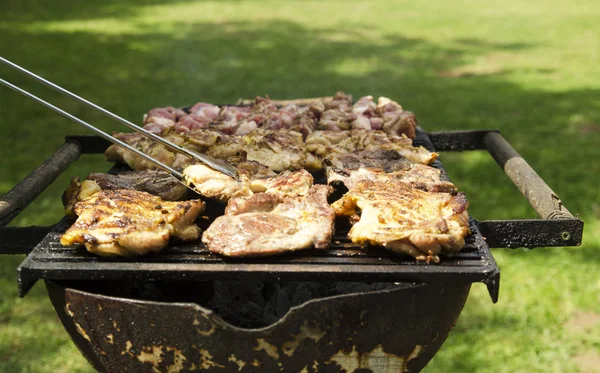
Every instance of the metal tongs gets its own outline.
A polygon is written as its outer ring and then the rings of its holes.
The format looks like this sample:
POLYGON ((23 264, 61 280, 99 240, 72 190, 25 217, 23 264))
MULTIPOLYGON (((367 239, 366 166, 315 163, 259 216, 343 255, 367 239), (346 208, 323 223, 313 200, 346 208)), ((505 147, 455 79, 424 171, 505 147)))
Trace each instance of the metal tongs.
MULTIPOLYGON (((169 141, 93 103, 47 80, 0 56, 0 62, 1 62, 17 70, 62 94, 63 94, 100 112, 106 116, 153 140, 162 144, 175 151, 190 157, 215 170, 223 173, 237 180, 238 176, 237 169, 228 163, 205 155, 193 152, 169 141)), ((49 108, 61 115, 91 130, 101 137, 141 157, 167 172, 189 187, 185 180, 184 175, 178 171, 105 132, 40 98, 0 78, 0 83, 49 108)))

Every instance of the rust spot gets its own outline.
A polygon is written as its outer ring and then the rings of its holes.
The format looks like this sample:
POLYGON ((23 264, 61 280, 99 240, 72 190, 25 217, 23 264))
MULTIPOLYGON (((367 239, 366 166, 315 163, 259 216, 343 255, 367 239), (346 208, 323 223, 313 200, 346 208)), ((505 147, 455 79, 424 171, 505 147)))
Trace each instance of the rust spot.
POLYGON ((70 307, 70 303, 66 303, 65 308, 67 314, 71 317, 73 317, 74 316, 74 312, 71 311, 69 307, 70 307))
POLYGON ((125 342, 125 348, 121 353, 121 355, 123 355, 127 354, 131 356, 135 356, 130 351, 133 346, 131 342, 129 340, 125 342))
POLYGON ((403 371, 405 359, 403 357, 393 354, 384 352, 382 345, 377 345, 372 351, 364 353, 360 353, 356 351, 356 346, 353 346, 351 352, 347 353, 343 350, 339 351, 330 358, 329 362, 334 363, 347 372, 353 372, 358 369, 369 369, 374 372, 383 373, 395 373, 403 371))
POLYGON ((257 367, 261 366, 260 360, 259 362, 256 358, 254 361, 253 359, 252 366, 257 367))
POLYGON ((110 334, 106 335, 106 342, 110 344, 113 344, 114 343, 114 339, 113 334, 110 334))
MULTIPOLYGON (((162 346, 153 346, 149 347, 143 347, 139 354, 136 357, 142 364, 149 363, 157 370, 159 366, 160 362, 162 362, 163 348, 162 346)), ((129 345, 131 346, 131 344, 128 340, 129 345)), ((129 346, 128 350, 131 348, 129 346)))
POLYGON ((118 331, 120 331, 120 328, 118 328, 118 324, 117 324, 116 320, 113 320, 113 327, 118 331))
POLYGON ((409 370, 407 366, 408 362, 416 358, 420 353, 423 347, 424 346, 419 345, 415 345, 414 349, 412 351, 407 357, 404 364, 402 372, 408 372, 409 370))
POLYGON ((97 307, 98 309, 98 311, 102 311, 103 309, 101 305, 99 303, 97 307))
POLYGON ((181 350, 174 347, 168 347, 166 348, 168 352, 173 352, 173 364, 167 366, 167 373, 178 373, 182 371, 184 367, 185 361, 188 359, 183 355, 182 350, 181 350))
POLYGON ((81 326, 79 323, 75 322, 74 323, 76 328, 79 334, 83 337, 90 342, 92 341, 86 332, 81 326))
POLYGON ((263 338, 258 338, 257 341, 257 347, 254 348, 255 351, 259 351, 264 350, 267 354, 269 356, 276 360, 280 359, 279 358, 279 354, 277 350, 277 347, 269 343, 263 338))
POLYGON ((238 367, 238 371, 241 371, 244 367, 246 364, 245 362, 241 360, 236 358, 234 354, 231 354, 228 359, 229 362, 231 362, 235 363, 238 367))
POLYGON ((212 360, 213 357, 208 350, 204 349, 199 349, 200 355, 200 367, 203 369, 210 369, 208 368, 214 367, 225 368, 224 366, 216 363, 212 360))
POLYGON ((300 328, 300 332, 294 336, 292 340, 284 343, 282 346, 284 353, 288 356, 292 356, 297 348, 304 339, 311 339, 317 342, 327 334, 323 331, 316 327, 309 326, 306 320, 300 328))
POLYGON ((205 336, 209 336, 213 334, 216 330, 216 326, 215 325, 211 323, 210 327, 211 328, 207 330, 203 330, 199 328, 196 328, 196 331, 201 335, 205 336))

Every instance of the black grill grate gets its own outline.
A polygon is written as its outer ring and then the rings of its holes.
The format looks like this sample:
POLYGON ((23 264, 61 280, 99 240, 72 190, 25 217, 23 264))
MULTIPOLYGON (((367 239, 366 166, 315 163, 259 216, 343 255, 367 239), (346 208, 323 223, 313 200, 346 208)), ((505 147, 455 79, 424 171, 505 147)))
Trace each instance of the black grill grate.
MULTIPOLYGON (((493 301, 497 302, 499 287, 499 270, 485 241, 472 220, 471 225, 472 234, 466 238, 466 247, 459 253, 452 256, 441 256, 440 264, 429 264, 416 261, 410 257, 392 254, 382 249, 374 248, 361 249, 346 238, 347 228, 336 226, 336 233, 330 250, 307 250, 274 257, 256 259, 227 259, 212 253, 202 244, 172 245, 159 253, 138 258, 101 258, 88 253, 83 248, 63 247, 59 241, 60 235, 74 220, 65 217, 34 249, 18 269, 19 293, 23 296, 38 279, 51 280, 93 280, 156 281, 247 280, 270 281, 286 280, 309 281, 418 282, 443 284, 482 282, 486 284, 493 301)), ((415 143, 433 151, 433 146, 425 133, 419 130, 415 143)), ((210 216, 199 223, 204 229, 211 220, 210 216)), ((209 206, 208 211, 218 216, 218 208, 209 206)), ((435 161, 434 166, 443 169, 440 161, 435 161)))

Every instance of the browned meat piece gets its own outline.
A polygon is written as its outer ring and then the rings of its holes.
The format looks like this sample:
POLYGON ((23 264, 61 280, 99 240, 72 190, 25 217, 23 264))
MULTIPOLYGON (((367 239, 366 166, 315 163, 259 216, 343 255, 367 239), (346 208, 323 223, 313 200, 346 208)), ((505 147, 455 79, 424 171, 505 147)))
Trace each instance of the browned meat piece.
POLYGON ((410 169, 413 164, 396 150, 385 150, 380 149, 376 150, 371 150, 347 153, 334 153, 327 157, 325 161, 327 165, 327 170, 332 170, 338 172, 344 172, 361 168, 371 169, 387 173, 410 169))
POLYGON ((102 190, 110 190, 125 189, 136 190, 146 192, 168 201, 175 201, 180 200, 188 194, 189 189, 168 173, 161 170, 149 170, 145 171, 140 171, 122 172, 117 174, 95 173, 88 175, 86 179, 96 182, 102 190))
POLYGON ((410 184, 394 180, 379 181, 361 180, 346 194, 332 205, 338 216, 349 216, 355 223, 347 235, 352 241, 358 244, 368 243, 374 245, 380 245, 390 250, 411 255, 420 260, 431 260, 438 262, 440 253, 456 253, 464 246, 464 237, 469 233, 467 208, 468 204, 464 194, 432 193, 413 188, 410 184))
POLYGON ((336 153, 342 153, 379 150, 393 150, 397 151, 413 163, 430 164, 437 158, 438 154, 430 152, 422 147, 413 147, 411 138, 391 136, 382 131, 372 130, 351 130, 342 132, 328 131, 316 131, 307 137, 305 141, 306 150, 318 156, 326 157, 336 153))
POLYGON ((76 177, 72 178, 71 182, 67 190, 63 195, 63 201, 67 215, 75 215, 74 208, 76 203, 85 199, 93 194, 102 190, 114 190, 125 189, 143 191, 159 197, 168 201, 175 201, 180 200, 189 195, 190 190, 167 172, 156 170, 149 170, 147 171, 140 171, 122 172, 118 174, 98 173, 92 173, 82 182, 76 177))
POLYGON ((248 256, 262 256, 278 254, 302 249, 315 248, 321 249, 329 246, 333 234, 335 213, 327 201, 329 187, 322 185, 312 185, 306 194, 294 197, 285 197, 280 194, 265 192, 246 197, 230 199, 225 215, 218 217, 205 232, 202 239, 211 251, 227 256, 235 257, 248 256))
POLYGON ((199 200, 194 200, 179 202, 168 202, 144 192, 129 190, 102 190, 75 205, 75 211, 79 218, 65 233, 61 238, 61 244, 68 246, 78 244, 84 244, 89 252, 104 256, 134 256, 159 251, 168 244, 170 237, 175 237, 184 241, 190 241, 198 239, 200 235, 200 229, 193 223, 197 217, 205 208, 205 204, 199 200))
POLYGON ((380 97, 378 101, 377 112, 383 121, 382 128, 387 134, 394 136, 400 136, 405 135, 412 140, 416 137, 416 131, 417 123, 415 115, 411 112, 403 111, 402 107, 397 103, 385 97, 380 97))
POLYGON ((237 165, 239 178, 236 180, 218 171, 212 169, 204 165, 198 164, 187 167, 183 172, 186 182, 194 188, 197 192, 206 197, 225 202, 234 197, 247 196, 254 194, 254 190, 261 191, 265 189, 262 179, 272 178, 276 175, 265 166, 255 162, 244 162, 237 165))
POLYGON ((441 170, 425 165, 412 163, 395 150, 373 150, 354 153, 346 153, 334 154, 327 158, 326 176, 329 184, 333 185, 337 182, 342 182, 347 188, 352 189, 360 180, 399 180, 410 184, 416 188, 426 191, 456 193, 456 187, 450 182, 442 179, 441 170))
POLYGON ((321 160, 305 150, 302 134, 292 131, 257 130, 248 134, 243 137, 244 145, 243 149, 246 153, 246 159, 249 161, 255 161, 264 164, 272 170, 278 172, 285 170, 294 170, 304 168, 315 171, 322 168, 322 164, 321 160))
POLYGON ((186 114, 183 110, 172 107, 166 107, 164 108, 156 108, 151 110, 144 116, 143 123, 143 128, 151 132, 158 134, 164 133, 167 130, 174 126, 178 119, 186 114))

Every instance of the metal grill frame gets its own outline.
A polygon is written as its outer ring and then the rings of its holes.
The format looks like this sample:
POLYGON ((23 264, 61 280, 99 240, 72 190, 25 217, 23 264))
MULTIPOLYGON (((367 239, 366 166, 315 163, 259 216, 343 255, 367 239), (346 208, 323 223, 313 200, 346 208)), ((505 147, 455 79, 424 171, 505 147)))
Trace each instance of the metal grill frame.
MULTIPOLYGON (((500 272, 485 241, 479 231, 475 221, 471 220, 472 234, 466 238, 466 246, 461 252, 450 257, 442 254, 440 264, 430 264, 416 261, 411 257, 394 254, 376 247, 362 249, 348 240, 347 229, 339 232, 333 237, 331 249, 325 250, 305 250, 278 256, 263 258, 230 259, 213 254, 201 243, 173 245, 156 254, 135 258, 104 258, 88 253, 82 247, 64 247, 59 242, 60 234, 73 223, 73 219, 64 217, 31 252, 18 269, 19 294, 23 297, 38 279, 51 280, 75 280, 172 281, 183 280, 190 281, 223 280, 230 279, 256 281, 277 281, 281 280, 314 281, 410 282, 419 283, 460 284, 478 282, 485 283, 494 302, 498 299, 500 272)), ((106 147, 99 144, 100 139, 91 137, 77 137, 77 141, 96 151, 103 151, 106 147)), ((436 151, 426 133, 419 129, 414 145, 421 145, 431 151, 436 151)), ((433 165, 445 172, 440 162, 436 160, 433 165)), ((199 224, 206 227, 213 217, 199 224)))
MULTIPOLYGON (((38 279, 51 280, 112 280, 133 281, 170 280, 249 279, 263 281, 294 280, 439 283, 460 284, 479 282, 486 284, 494 303, 498 298, 500 273, 490 251, 489 247, 542 247, 579 246, 582 240, 583 222, 568 211, 557 196, 496 130, 425 132, 419 128, 415 144, 422 145, 431 151, 459 151, 484 149, 488 151, 531 204, 542 219, 470 221, 472 233, 467 239, 467 245, 464 250, 453 256, 442 256, 440 264, 419 263, 410 258, 393 254, 380 249, 372 248, 361 250, 347 240, 343 231, 338 233, 330 250, 309 250, 270 258, 238 260, 227 259, 208 252, 205 247, 197 244, 173 246, 156 255, 132 259, 123 258, 111 259, 93 256, 81 248, 64 248, 58 243, 60 234, 74 221, 65 218, 55 225, 47 227, 5 227, 16 216, 82 154, 103 153, 110 143, 98 136, 68 136, 65 143, 56 153, 0 199, 0 254, 29 254, 18 268, 19 295, 24 296, 38 279)), ((437 160, 434 166, 442 168, 437 160)))

